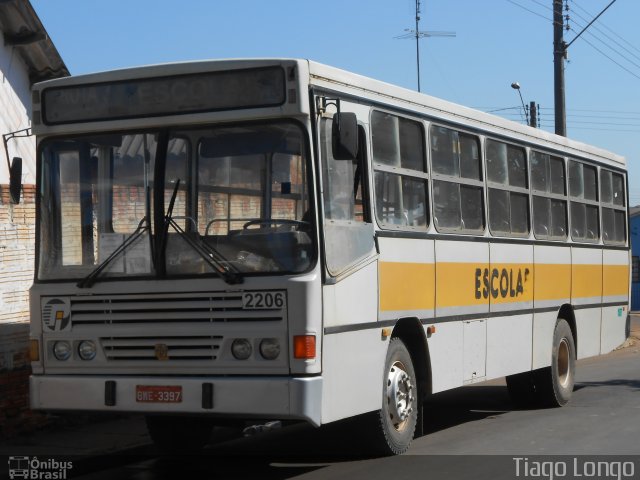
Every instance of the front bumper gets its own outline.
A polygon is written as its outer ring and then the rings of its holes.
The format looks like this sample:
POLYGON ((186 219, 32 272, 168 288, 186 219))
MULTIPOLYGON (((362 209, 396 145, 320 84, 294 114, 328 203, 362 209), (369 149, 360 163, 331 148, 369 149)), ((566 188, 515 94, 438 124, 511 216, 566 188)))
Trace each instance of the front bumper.
POLYGON ((31 375, 30 380, 30 401, 32 410, 43 410, 157 413, 174 414, 197 414, 254 418, 295 419, 304 420, 318 427, 321 422, 322 377, 189 377, 127 376, 31 375), (136 385, 154 386, 182 386, 182 401, 178 403, 145 403, 136 401, 136 385))

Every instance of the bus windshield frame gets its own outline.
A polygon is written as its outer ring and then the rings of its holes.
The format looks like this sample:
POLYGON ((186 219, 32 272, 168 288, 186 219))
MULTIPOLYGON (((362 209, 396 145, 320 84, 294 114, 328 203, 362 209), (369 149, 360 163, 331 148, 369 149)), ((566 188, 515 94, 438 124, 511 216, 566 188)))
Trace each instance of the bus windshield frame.
POLYGON ((299 274, 311 270, 317 261, 316 228, 313 222, 313 189, 308 135, 300 123, 289 120, 112 132, 89 135, 71 135, 46 138, 39 144, 39 211, 37 229, 37 281, 80 281, 79 286, 90 286, 97 279, 170 278, 201 276, 218 276, 233 284, 246 275, 299 274))

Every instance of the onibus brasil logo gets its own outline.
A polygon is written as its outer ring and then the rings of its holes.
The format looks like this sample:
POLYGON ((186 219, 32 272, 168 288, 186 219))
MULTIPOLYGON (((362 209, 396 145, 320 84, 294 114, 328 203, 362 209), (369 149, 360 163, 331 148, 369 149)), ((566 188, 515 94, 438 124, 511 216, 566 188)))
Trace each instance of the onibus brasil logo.
POLYGON ((11 480, 15 479, 36 480, 66 480, 68 472, 73 466, 71 461, 60 461, 53 459, 49 459, 41 460, 36 457, 20 456, 10 456, 8 460, 9 477, 11 480))

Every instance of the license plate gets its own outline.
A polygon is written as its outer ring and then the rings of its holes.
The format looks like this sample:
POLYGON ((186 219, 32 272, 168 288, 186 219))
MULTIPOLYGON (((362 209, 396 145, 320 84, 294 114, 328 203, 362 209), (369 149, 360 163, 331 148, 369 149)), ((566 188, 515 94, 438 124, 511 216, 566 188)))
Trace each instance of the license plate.
POLYGON ((154 386, 136 385, 136 401, 146 403, 182 403, 182 386, 154 386))

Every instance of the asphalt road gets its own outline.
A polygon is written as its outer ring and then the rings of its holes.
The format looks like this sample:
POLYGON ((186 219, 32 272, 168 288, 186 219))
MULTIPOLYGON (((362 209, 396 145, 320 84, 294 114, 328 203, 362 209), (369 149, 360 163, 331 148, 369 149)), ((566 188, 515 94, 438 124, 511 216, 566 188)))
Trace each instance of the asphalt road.
POLYGON ((118 456, 103 458, 97 463, 85 464, 73 472, 83 479, 198 479, 203 478, 228 479, 314 479, 341 478, 374 480, 379 479, 465 478, 482 479, 517 478, 516 467, 520 478, 550 478, 546 476, 525 476, 525 467, 533 468, 535 461, 551 461, 549 455, 562 455, 553 460, 565 465, 565 478, 585 477, 584 462, 627 462, 627 474, 633 466, 633 475, 619 478, 640 478, 640 342, 607 355, 578 362, 577 381, 572 401, 564 408, 516 411, 509 401, 504 381, 496 381, 434 395, 425 405, 426 435, 415 439, 408 453, 399 457, 371 458, 357 448, 361 443, 357 419, 333 424, 317 429, 302 425, 291 425, 275 431, 223 442, 208 447, 203 457, 162 458, 151 455, 135 457, 118 456), (598 455, 622 455, 626 457, 594 457, 598 455))

